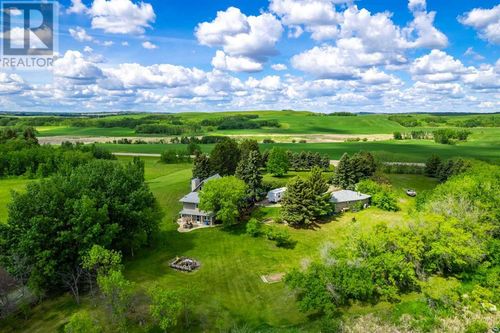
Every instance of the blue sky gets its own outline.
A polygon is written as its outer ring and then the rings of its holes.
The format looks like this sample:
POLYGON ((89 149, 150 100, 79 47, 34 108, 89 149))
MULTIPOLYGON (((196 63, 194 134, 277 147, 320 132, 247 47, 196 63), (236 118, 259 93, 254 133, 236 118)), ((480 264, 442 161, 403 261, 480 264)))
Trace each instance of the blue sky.
POLYGON ((206 111, 272 109, 303 109, 322 112, 345 111, 395 112, 437 112, 450 111, 489 112, 500 111, 500 5, 498 1, 452 1, 432 0, 384 1, 302 0, 236 1, 190 0, 184 1, 73 0, 60 2, 59 29, 59 54, 51 71, 25 71, 0 68, 0 101, 7 110, 74 111, 206 111))

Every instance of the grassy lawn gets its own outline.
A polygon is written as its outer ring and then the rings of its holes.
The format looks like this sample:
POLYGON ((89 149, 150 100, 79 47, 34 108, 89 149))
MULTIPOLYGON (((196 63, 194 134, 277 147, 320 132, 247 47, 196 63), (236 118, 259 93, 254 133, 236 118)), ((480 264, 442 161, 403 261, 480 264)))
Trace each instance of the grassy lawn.
MULTIPOLYGON (((455 157, 472 158, 496 163, 500 162, 500 139, 493 137, 494 131, 487 131, 487 133, 478 133, 477 138, 473 135, 472 139, 468 142, 451 145, 438 144, 428 140, 415 140, 401 141, 391 140, 387 141, 355 142, 313 143, 287 143, 261 144, 261 151, 275 147, 279 147, 288 150, 299 152, 303 150, 317 152, 328 155, 332 159, 339 159, 346 152, 351 154, 361 151, 369 151, 384 161, 423 162, 432 154, 436 154, 445 159, 455 157)), ((159 154, 168 149, 182 150, 186 150, 186 145, 178 144, 99 144, 104 147, 113 152, 146 153, 154 153, 159 154)), ((201 149, 207 153, 211 151, 214 145, 209 144, 207 145, 201 145, 201 149)))
POLYGON ((24 186, 32 180, 21 178, 9 178, 7 179, 0 179, 0 223, 5 223, 7 219, 8 213, 7 205, 11 202, 11 191, 21 191, 26 187, 24 186))
MULTIPOLYGON (((146 178, 165 214, 156 244, 151 248, 140 251, 134 258, 129 258, 125 263, 125 275, 142 290, 156 283, 169 288, 188 288, 196 292, 195 327, 190 332, 214 331, 217 324, 227 328, 244 323, 256 329, 298 327, 302 331, 317 332, 318 328, 310 318, 298 310, 294 296, 282 283, 266 284, 261 281, 260 275, 287 271, 319 257, 319 251, 325 244, 342 242, 347 236, 348 227, 354 222, 362 228, 370 228, 378 223, 396 225, 409 221, 408 210, 414 199, 406 197, 402 189, 411 187, 419 191, 432 188, 436 184, 433 180, 417 175, 388 175, 404 203, 402 212, 385 212, 375 208, 370 208, 357 213, 347 213, 313 229, 305 230, 289 229, 293 239, 298 242, 293 249, 278 248, 271 242, 263 238, 254 238, 245 234, 243 224, 226 231, 221 228, 204 229, 186 233, 178 233, 174 221, 181 206, 178 199, 190 190, 189 180, 191 176, 191 164, 165 165, 157 162, 157 158, 145 158, 146 178), (175 271, 168 267, 169 260, 180 255, 195 257, 203 264, 198 271, 188 274, 175 271), (356 216, 356 222, 351 221, 356 216)), ((69 315, 78 308, 67 294, 43 302, 32 310, 28 322, 21 319, 9 320, 0 323, 0 332, 31 332, 36 333, 59 332, 69 315)), ((5 188, 21 187, 28 181, 5 179, 0 181, 1 194, 5 188)), ((265 208, 256 214, 262 217, 275 217, 278 213, 278 208, 265 208)), ((373 307, 355 307, 348 312, 354 315, 365 312, 373 307)), ((276 182, 286 182, 290 177, 277 178, 266 175, 265 180, 276 182)), ((95 312, 87 297, 80 307, 95 312)), ((119 157, 119 163, 130 161, 130 157, 119 157)), ((1 200, 0 212, 5 212, 5 200, 1 200)), ((96 313, 100 318, 106 321, 102 313, 96 313)))

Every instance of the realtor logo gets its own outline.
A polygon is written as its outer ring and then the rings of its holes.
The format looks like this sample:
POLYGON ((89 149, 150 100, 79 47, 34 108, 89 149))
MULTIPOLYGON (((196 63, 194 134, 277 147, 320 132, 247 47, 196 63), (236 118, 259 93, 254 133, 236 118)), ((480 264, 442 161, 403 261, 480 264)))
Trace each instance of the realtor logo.
POLYGON ((57 3, 53 1, 18 1, 0 0, 1 5, 2 33, 2 67, 48 67, 52 65, 53 57, 56 51, 56 47, 57 9, 57 3))

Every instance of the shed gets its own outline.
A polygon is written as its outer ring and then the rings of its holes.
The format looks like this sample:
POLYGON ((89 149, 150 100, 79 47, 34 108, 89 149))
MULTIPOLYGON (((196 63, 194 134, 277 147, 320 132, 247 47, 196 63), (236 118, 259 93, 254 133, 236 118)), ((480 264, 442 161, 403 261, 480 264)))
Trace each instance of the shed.
POLYGON ((280 188, 274 189, 268 192, 267 197, 268 201, 274 203, 281 201, 287 189, 286 187, 282 187, 280 188))
POLYGON ((340 191, 332 192, 330 201, 335 205, 335 212, 340 212, 344 210, 352 207, 355 203, 361 202, 365 207, 369 205, 371 196, 366 194, 349 190, 342 190, 340 191))

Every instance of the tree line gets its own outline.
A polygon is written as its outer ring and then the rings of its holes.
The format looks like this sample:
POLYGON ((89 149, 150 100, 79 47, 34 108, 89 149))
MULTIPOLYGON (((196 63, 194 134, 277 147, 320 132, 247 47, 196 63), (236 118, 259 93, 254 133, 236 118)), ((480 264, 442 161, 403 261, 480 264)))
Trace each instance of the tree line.
POLYGON ((460 174, 464 172, 469 169, 472 165, 470 162, 460 158, 453 160, 443 160, 437 155, 431 155, 427 161, 425 165, 424 172, 427 176, 431 177, 436 178, 441 182, 445 181, 452 176, 460 174))
POLYGON ((93 145, 73 144, 65 141, 58 149, 49 145, 40 145, 36 136, 36 132, 32 127, 18 128, 7 127, 0 131, 0 176, 18 176, 23 175, 33 178, 45 177, 54 173, 66 171, 95 159, 114 159, 114 156, 108 151, 103 148, 93 145))

